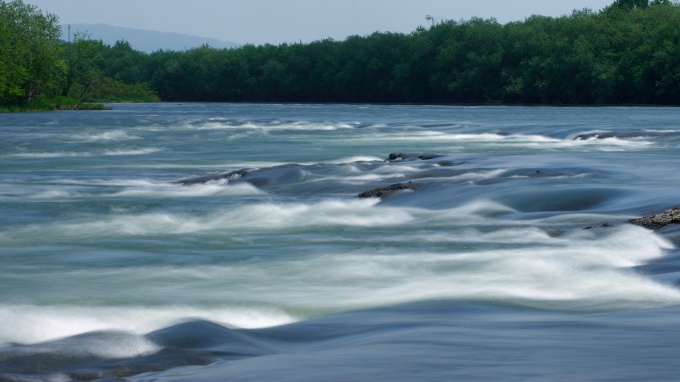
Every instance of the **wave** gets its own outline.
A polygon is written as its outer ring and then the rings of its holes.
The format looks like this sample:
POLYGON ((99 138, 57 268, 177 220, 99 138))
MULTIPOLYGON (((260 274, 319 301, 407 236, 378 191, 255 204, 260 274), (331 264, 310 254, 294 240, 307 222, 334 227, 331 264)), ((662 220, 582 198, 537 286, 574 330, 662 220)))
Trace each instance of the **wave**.
MULTIPOLYGON (((389 226, 403 224, 413 218, 401 208, 372 208, 379 200, 328 200, 315 203, 275 203, 271 202, 237 206, 230 208, 220 208, 205 216, 200 216, 162 212, 137 215, 122 215, 91 221, 38 225, 21 228, 16 231, 0 233, 0 242, 28 239, 40 231, 42 237, 58 240, 82 240, 80 238, 106 237, 111 235, 134 236, 141 236, 165 234, 210 234, 214 232, 227 230, 233 232, 276 230, 287 230, 321 226, 334 227, 358 227, 389 226)), ((219 186, 198 186, 195 191, 189 188, 187 193, 205 192, 219 186)), ((127 194, 135 192, 128 190, 127 194)))
POLYGON ((482 380, 495 380, 500 373, 506 379, 526 379, 527 373, 544 380, 567 379, 590 380, 595 375, 608 379, 659 380, 672 380, 675 373, 673 356, 679 346, 667 335, 675 330, 675 322, 666 318, 678 312, 672 309, 658 310, 644 315, 612 314, 582 315, 563 315, 535 312, 491 304, 440 304, 431 302, 390 308, 347 313, 277 328, 257 330, 236 330, 202 320, 183 322, 142 336, 118 332, 95 332, 34 345, 16 345, 0 349, 0 378, 8 380, 53 381, 88 380, 174 381, 259 380, 277 381, 322 380, 341 375, 343 380, 371 381, 470 380, 471 374, 482 380), (512 359, 494 368, 487 368, 489 361, 512 359), (602 368, 603 362, 617 364, 617 368, 602 368), (518 351, 517 338, 525 340, 518 351), (80 346, 87 348, 89 352, 78 352, 80 346), (106 346, 117 351, 109 355, 106 346), (579 341, 564 341, 575 337, 579 341), (661 345, 665 352, 657 351, 661 345))
POLYGON ((76 134, 71 136, 72 139, 78 142, 89 142, 87 143, 98 142, 121 141, 138 140, 142 138, 130 135, 126 132, 121 130, 114 130, 112 131, 107 131, 98 133, 82 134, 76 134))
MULTIPOLYGON (((233 281, 229 295, 250 301, 258 301, 313 315, 324 312, 363 309, 437 299, 495 302, 542 309, 600 311, 648 308, 680 304, 680 290, 636 273, 632 267, 663 257, 672 245, 664 239, 638 227, 621 227, 604 236, 596 238, 579 233, 556 239, 532 232, 537 242, 513 248, 510 244, 523 244, 516 240, 493 233, 481 235, 503 244, 491 249, 464 251, 469 232, 454 235, 461 241, 458 251, 435 253, 420 251, 407 244, 407 249, 387 248, 355 249, 350 252, 303 257, 299 259, 258 263, 256 267, 246 264, 235 264, 225 267, 200 268, 200 276, 209 279, 227 277, 233 281)), ((416 238, 405 232, 403 236, 415 242, 416 238)))
MULTIPOLYGON (((172 198, 179 197, 194 197, 217 196, 239 196, 262 195, 267 194, 251 184, 245 183, 236 184, 225 187, 223 186, 228 182, 220 182, 198 185, 194 185, 187 187, 178 188, 176 184, 165 184, 157 187, 147 188, 131 188, 109 195, 111 197, 147 197, 151 198, 168 197, 172 198)), ((107 195, 102 196, 107 198, 107 195)))
POLYGON ((44 191, 42 187, 16 189, 11 196, 0 196, 0 200, 50 200, 108 198, 175 198, 219 196, 246 196, 265 195, 266 193, 249 183, 244 182, 231 184, 225 179, 218 181, 196 184, 186 187, 180 187, 175 183, 162 182, 148 179, 92 179, 84 180, 63 179, 54 181, 50 184, 57 185, 66 189, 57 189, 53 185, 51 190, 44 191), (91 191, 93 187, 109 187, 99 192, 91 191), (118 191, 110 191, 110 187, 123 188, 118 191), (82 187, 82 190, 73 190, 77 187, 82 187))
POLYGON ((276 120, 268 121, 258 121, 233 119, 216 117, 213 118, 184 121, 175 121, 170 124, 162 126, 164 128, 184 130, 248 130, 271 131, 334 131, 339 130, 352 129, 363 126, 360 122, 349 122, 327 121, 320 122, 316 121, 296 121, 284 122, 276 120))
MULTIPOLYGON (((379 161, 381 162, 385 159, 374 156, 352 156, 350 157, 341 158, 334 160, 324 161, 324 163, 331 164, 347 164, 359 162, 374 162, 379 161)), ((315 163, 307 163, 310 164, 317 164, 315 163)))
MULTIPOLYGON (((148 355, 158 352, 161 348, 159 345, 141 336, 125 332, 110 331, 106 332, 94 332, 69 338, 67 344, 60 341, 46 342, 37 346, 12 348, 11 354, 12 358, 37 357, 41 355, 49 355, 53 357, 78 358, 124 359, 148 355)), ((0 362, 7 356, 0 348, 0 362)))
POLYGON ((80 192, 69 191, 63 190, 50 190, 27 195, 19 195, 11 197, 0 197, 0 200, 15 200, 19 199, 36 200, 57 200, 66 199, 83 198, 91 196, 80 192))
POLYGON ((634 268, 665 256, 675 245, 655 233, 632 225, 623 225, 603 230, 564 229, 563 223, 549 219, 523 222, 505 222, 492 217, 512 210, 502 205, 482 201, 443 211, 377 206, 374 200, 326 200, 314 203, 263 203, 220 209, 206 216, 164 213, 124 214, 108 219, 32 226, 0 234, 0 241, 6 245, 26 241, 39 246, 46 242, 100 243, 102 239, 141 237, 197 235, 211 239, 229 237, 230 249, 241 239, 247 245, 264 232, 269 236, 284 233, 301 234, 300 230, 312 227, 326 230, 353 227, 362 231, 344 239, 343 234, 305 237, 305 252, 279 259, 275 256, 255 262, 245 261, 207 266, 185 265, 180 268, 153 265, 110 271, 104 269, 61 271, 60 278, 109 290, 108 298, 128 298, 126 284, 145 291, 154 303, 174 304, 180 296, 167 296, 167 290, 151 292, 169 280, 182 287, 181 300, 189 305, 206 297, 232 305, 245 300, 283 312, 295 312, 301 318, 336 312, 432 300, 499 302, 533 308, 578 311, 604 311, 648 308, 680 304, 680 290, 636 272, 634 268), (328 251, 343 246, 343 251, 328 251))
POLYGON ((642 149, 654 145, 653 141, 642 139, 626 139, 615 137, 604 139, 587 139, 579 140, 571 138, 561 139, 543 135, 487 133, 453 133, 438 131, 406 131, 399 134, 390 135, 376 134, 365 135, 360 138, 378 142, 401 144, 405 142, 411 142, 423 143, 430 142, 436 145, 457 143, 456 147, 449 147, 449 150, 457 150, 466 151, 473 148, 490 150, 504 148, 518 149, 559 150, 569 149, 573 150, 622 151, 629 149, 642 149))
POLYGON ((5 155, 5 157, 24 158, 54 158, 77 157, 111 156, 127 156, 146 155, 162 151, 164 150, 160 148, 141 148, 143 149, 121 150, 106 150, 99 152, 67 152, 63 151, 57 152, 44 152, 11 154, 5 155))
MULTIPOLYGON (((130 306, 43 306, 21 305, 0 305, 0 326, 4 329, 0 333, 0 343, 13 343, 28 344, 54 340, 90 332, 103 331, 118 331, 122 328, 131 335, 125 337, 129 339, 117 349, 110 346, 98 347, 96 351, 103 357, 124 357, 137 355, 155 350, 155 346, 135 336, 166 327, 189 318, 211 320, 227 326, 251 329, 284 325, 298 320, 290 315, 274 308, 250 308, 235 306, 198 307, 184 306, 152 307, 130 306)), ((70 351, 87 351, 87 347, 70 351)))

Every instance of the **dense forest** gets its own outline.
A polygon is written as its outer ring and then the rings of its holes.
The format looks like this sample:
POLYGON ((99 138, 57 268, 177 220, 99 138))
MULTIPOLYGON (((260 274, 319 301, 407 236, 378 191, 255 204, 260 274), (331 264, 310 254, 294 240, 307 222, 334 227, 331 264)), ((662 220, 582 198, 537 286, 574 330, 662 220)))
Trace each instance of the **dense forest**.
MULTIPOLYGON (((186 51, 159 51, 149 54, 136 51, 124 40, 110 46, 80 36, 72 43, 54 42, 56 31, 47 34, 53 43, 42 46, 10 41, 25 50, 33 50, 51 58, 27 70, 26 76, 41 79, 21 89, 11 86, 13 77, 0 76, 0 99, 16 101, 41 94, 70 95, 80 99, 105 100, 112 97, 114 88, 122 101, 126 92, 148 93, 149 86, 164 101, 412 103, 596 104, 680 104, 680 4, 666 0, 616 0, 613 4, 597 12, 586 9, 561 17, 532 16, 522 21, 500 24, 495 19, 439 20, 427 17, 428 24, 409 34, 377 32, 367 36, 352 36, 342 41, 328 39, 307 44, 247 45, 233 49, 214 49, 206 46, 186 51)), ((0 73, 5 73, 6 39, 2 37, 6 28, 4 21, 0 30, 0 43, 3 49, 0 73)), ((3 8, 22 1, 17 1, 2 4, 3 8)))
POLYGON ((94 107, 82 104, 83 101, 102 100, 157 101, 158 97, 148 85, 142 82, 127 85, 117 76, 107 76, 102 70, 104 59, 102 54, 106 49, 101 42, 91 40, 84 34, 75 34, 73 41, 65 42, 59 39, 61 34, 59 19, 56 15, 41 12, 37 7, 26 4, 21 0, 8 1, 0 0, 0 110, 81 109, 94 107))

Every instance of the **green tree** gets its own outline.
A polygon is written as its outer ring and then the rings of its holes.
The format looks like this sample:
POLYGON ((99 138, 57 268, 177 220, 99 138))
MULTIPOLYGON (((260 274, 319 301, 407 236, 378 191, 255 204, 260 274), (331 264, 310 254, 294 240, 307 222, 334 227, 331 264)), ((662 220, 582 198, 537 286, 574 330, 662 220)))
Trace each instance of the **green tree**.
POLYGON ((43 14, 36 6, 24 4, 22 0, 14 0, 10 2, 0 0, 0 103, 9 104, 17 104, 39 97, 54 87, 54 82, 59 74, 54 72, 60 67, 60 46, 59 42, 60 28, 57 16, 47 13, 43 14))
POLYGON ((72 97, 79 101, 89 97, 92 93, 101 83, 103 75, 100 66, 102 42, 91 40, 86 34, 80 33, 75 33, 73 42, 68 44, 65 50, 64 61, 65 72, 62 91, 62 95, 72 97))
POLYGON ((126 83, 131 84, 141 83, 149 81, 149 54, 134 50, 128 41, 121 40, 116 42, 113 46, 102 46, 101 54, 100 67, 104 75, 108 77, 117 78, 126 83))
POLYGON ((624 10, 631 10, 636 8, 640 8, 643 9, 648 7, 649 5, 649 0, 616 0, 614 4, 616 6, 624 10))

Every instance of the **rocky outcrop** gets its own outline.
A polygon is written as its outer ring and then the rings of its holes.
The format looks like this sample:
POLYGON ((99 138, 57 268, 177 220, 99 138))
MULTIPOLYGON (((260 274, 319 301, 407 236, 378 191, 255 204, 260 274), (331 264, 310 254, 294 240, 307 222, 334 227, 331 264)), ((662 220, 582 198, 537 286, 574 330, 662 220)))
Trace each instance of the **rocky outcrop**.
POLYGON ((369 190, 362 193, 356 196, 362 198, 374 198, 372 197, 382 198, 388 196, 397 191, 404 190, 415 190, 418 186, 418 184, 409 182, 407 183, 400 183, 394 184, 384 187, 380 187, 369 190))
POLYGON ((395 153, 391 153, 386 160, 390 162, 394 161, 411 160, 429 160, 439 158, 443 155, 435 154, 411 154, 395 153))
POLYGON ((641 218, 633 219, 629 220, 630 223, 654 230, 659 229, 671 224, 680 224, 680 207, 678 207, 662 212, 664 213, 649 215, 641 218))
POLYGON ((241 170, 220 174, 200 177, 182 180, 177 183, 184 185, 205 184, 210 182, 224 180, 233 180, 238 179, 244 177, 248 173, 249 169, 241 169, 241 170))

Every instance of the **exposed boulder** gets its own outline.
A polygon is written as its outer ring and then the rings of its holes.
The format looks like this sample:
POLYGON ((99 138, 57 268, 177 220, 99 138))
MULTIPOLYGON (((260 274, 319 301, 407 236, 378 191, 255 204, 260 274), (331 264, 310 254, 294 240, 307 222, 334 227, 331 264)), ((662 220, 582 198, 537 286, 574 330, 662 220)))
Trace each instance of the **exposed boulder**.
POLYGON ((407 183, 401 183, 393 184, 388 186, 375 188, 364 192, 356 196, 363 198, 370 198, 374 197, 381 198, 388 196, 393 193, 397 191, 404 190, 415 190, 418 186, 418 184, 409 182, 407 183))
POLYGON ((411 160, 429 160, 439 158, 443 156, 439 154, 411 154, 395 153, 391 153, 386 160, 390 162, 394 161, 411 160))
POLYGON ((672 209, 662 212, 664 213, 649 215, 641 218, 633 219, 629 220, 630 223, 654 230, 659 229, 671 224, 680 224, 680 206, 672 209))

